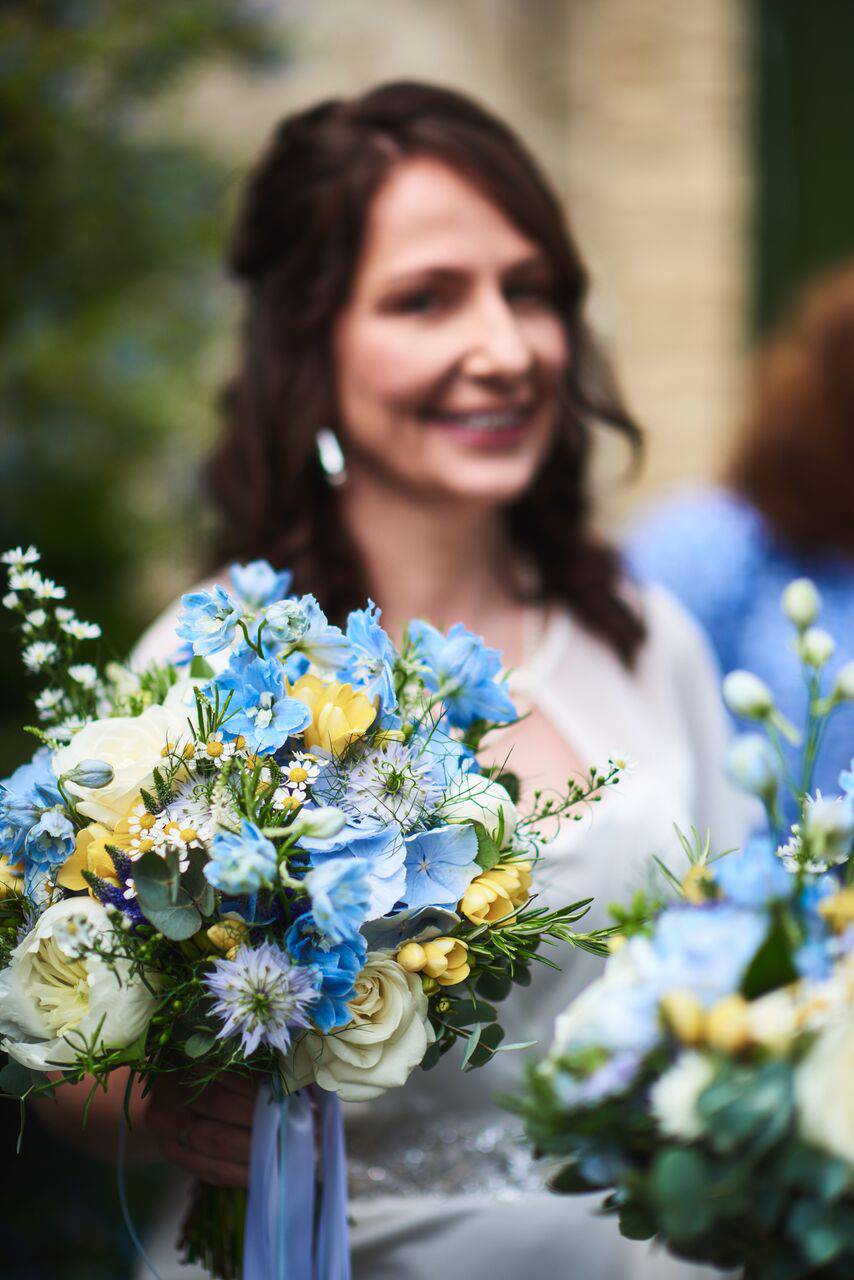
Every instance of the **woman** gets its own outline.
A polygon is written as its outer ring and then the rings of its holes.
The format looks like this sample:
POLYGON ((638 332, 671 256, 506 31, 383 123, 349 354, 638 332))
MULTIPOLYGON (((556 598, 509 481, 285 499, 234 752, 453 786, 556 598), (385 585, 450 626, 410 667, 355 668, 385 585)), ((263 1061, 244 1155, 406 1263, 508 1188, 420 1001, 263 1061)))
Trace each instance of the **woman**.
MULTIPOLYGON (((780 593, 791 579, 806 576, 817 582, 824 604, 818 623, 844 643, 828 664, 827 676, 852 656, 850 638, 854 632, 854 470, 851 459, 854 436, 854 264, 824 278, 807 291, 761 353, 751 407, 729 467, 726 487, 681 495, 639 523, 629 536, 629 559, 640 577, 666 585, 706 629, 724 671, 745 667, 766 679, 784 712, 797 724, 803 721, 806 694, 798 660, 790 642, 792 628, 779 609, 780 593)), ((854 707, 845 704, 829 723, 818 758, 814 784, 825 793, 836 793, 840 771, 850 766, 854 729, 854 707)), ((797 763, 798 748, 787 747, 791 766, 797 763)))
MULTIPOLYGON (((294 570, 296 590, 313 590, 336 621, 371 594, 392 634, 412 615, 446 624, 460 620, 503 650, 525 719, 492 744, 496 759, 509 752, 530 787, 555 787, 620 747, 639 765, 588 821, 561 835, 542 867, 543 901, 565 902, 596 894, 590 925, 604 922, 606 904, 643 879, 651 853, 673 851, 673 826, 713 826, 722 848, 739 838, 739 809, 718 779, 724 731, 713 665, 692 623, 664 594, 633 592, 621 578, 618 559, 587 530, 586 466, 593 423, 604 422, 636 445, 638 432, 618 398, 582 320, 586 276, 555 199, 520 143, 506 127, 458 93, 400 82, 348 102, 327 102, 284 122, 250 181, 235 235, 230 265, 246 289, 248 309, 241 366, 227 397, 225 434, 209 475, 224 527, 220 559, 263 557, 294 570), (329 459, 330 430, 344 455, 329 459), (327 471, 316 453, 320 432, 327 471)), ((451 1058, 373 1104, 348 1109, 353 1261, 358 1280, 561 1275, 602 1280, 641 1274, 649 1249, 620 1240, 615 1223, 593 1218, 590 1203, 551 1197, 517 1142, 515 1121, 491 1103, 491 1096, 520 1082, 521 1056, 507 1052, 485 1072, 464 1075, 451 1058)), ((165 1156, 195 1175, 226 1184, 246 1181, 251 1100, 221 1088, 192 1110, 161 1090, 147 1116, 165 1156)), ((546 968, 504 1008, 509 1041, 549 1041, 553 1018, 598 970, 598 962, 580 953, 562 956, 563 973, 546 968)), ((168 656, 174 647, 174 607, 142 639, 136 661, 168 656)), ((682 1267, 658 1257, 648 1265, 661 1277, 682 1267)), ((160 1234, 164 1250, 178 1227, 170 1220, 160 1234)), ((165 1253, 157 1256, 161 1275, 172 1275, 165 1253)))

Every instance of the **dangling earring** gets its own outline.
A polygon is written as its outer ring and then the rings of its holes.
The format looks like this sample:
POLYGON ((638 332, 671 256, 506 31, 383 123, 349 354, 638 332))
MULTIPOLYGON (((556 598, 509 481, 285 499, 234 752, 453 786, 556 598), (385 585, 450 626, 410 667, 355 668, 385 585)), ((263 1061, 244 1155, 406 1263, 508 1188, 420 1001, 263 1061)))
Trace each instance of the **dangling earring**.
POLYGON ((338 439, 334 431, 327 427, 323 427, 317 432, 316 443, 319 461, 329 484, 334 487, 339 487, 345 484, 347 480, 347 474, 344 456, 338 439))

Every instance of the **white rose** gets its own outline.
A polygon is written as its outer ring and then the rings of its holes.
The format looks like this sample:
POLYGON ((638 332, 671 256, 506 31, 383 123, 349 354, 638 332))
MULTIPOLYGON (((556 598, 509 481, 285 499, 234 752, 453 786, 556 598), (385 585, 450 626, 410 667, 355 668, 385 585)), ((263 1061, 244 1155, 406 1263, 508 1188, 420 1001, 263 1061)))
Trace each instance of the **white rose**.
POLYGON ((186 711, 154 705, 136 717, 114 717, 92 721, 79 730, 69 745, 57 751, 52 761, 57 777, 67 773, 85 759, 95 759, 106 762, 114 771, 113 782, 95 791, 70 782, 67 790, 80 800, 78 807, 82 814, 113 829, 125 814, 141 787, 151 787, 154 767, 162 763, 162 753, 167 743, 174 745, 189 738, 186 711))
POLYGON ((516 828, 517 814, 515 806, 508 792, 500 783, 477 774, 471 773, 461 775, 454 781, 446 792, 440 811, 442 818, 448 823, 463 823, 480 822, 494 840, 498 839, 501 814, 503 817, 503 846, 508 844, 516 828))
POLYGON ((54 1066, 74 1063, 81 1049, 81 1038, 88 1043, 97 1035, 97 1045, 116 1049, 131 1044, 144 1031, 154 1010, 155 998, 139 978, 130 978, 128 962, 117 959, 114 970, 98 957, 86 954, 86 947, 112 932, 108 915, 101 903, 83 896, 64 900, 46 909, 34 928, 12 952, 9 966, 0 975, 0 1045, 13 1059, 36 1071, 48 1071, 54 1066))
POLYGON ((324 1036, 311 1032, 301 1039, 284 1062, 285 1075, 290 1088, 295 1089, 314 1081, 322 1088, 337 1093, 343 1101, 366 1101, 377 1097, 389 1089, 403 1085, 411 1072, 422 1060, 435 1035, 427 1017, 428 1003, 419 975, 407 973, 395 960, 382 952, 370 952, 355 985, 355 993, 348 1005, 352 1019, 347 1026, 324 1036))
POLYGON ((854 1012, 849 1008, 846 1018, 830 1025, 820 1033, 795 1072, 795 1098, 799 1116, 801 1134, 806 1141, 845 1161, 854 1164, 854 1090, 850 1087, 854 1074, 854 1012))
POLYGON ((686 1051, 681 1054, 674 1064, 653 1086, 651 1092, 652 1110, 663 1132, 669 1136, 689 1141, 699 1137, 703 1128, 703 1123, 697 1109, 698 1098, 713 1080, 714 1070, 712 1062, 706 1055, 692 1051, 686 1051))

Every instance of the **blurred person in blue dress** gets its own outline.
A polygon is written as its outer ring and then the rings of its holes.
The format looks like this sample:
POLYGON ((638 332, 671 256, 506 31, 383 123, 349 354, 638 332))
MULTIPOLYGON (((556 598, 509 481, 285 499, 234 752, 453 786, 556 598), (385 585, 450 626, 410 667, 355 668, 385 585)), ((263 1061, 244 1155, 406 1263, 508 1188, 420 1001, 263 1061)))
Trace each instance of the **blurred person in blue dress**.
MULTIPOLYGON (((625 554, 639 579, 663 584, 689 609, 711 638, 723 672, 744 667, 762 676, 773 689, 780 707, 796 724, 803 722, 806 694, 798 658, 783 636, 792 630, 779 605, 783 590, 792 579, 809 576, 818 588, 823 606, 816 623, 840 639, 840 648, 826 665, 830 677, 852 654, 849 642, 854 635, 854 262, 810 286, 758 356, 751 403, 722 485, 678 494, 638 521, 628 533, 625 554)), ((841 769, 849 767, 854 743, 854 705, 845 705, 830 722, 818 757, 814 786, 825 792, 834 791, 841 769)), ((789 747, 792 764, 798 749, 789 747)))

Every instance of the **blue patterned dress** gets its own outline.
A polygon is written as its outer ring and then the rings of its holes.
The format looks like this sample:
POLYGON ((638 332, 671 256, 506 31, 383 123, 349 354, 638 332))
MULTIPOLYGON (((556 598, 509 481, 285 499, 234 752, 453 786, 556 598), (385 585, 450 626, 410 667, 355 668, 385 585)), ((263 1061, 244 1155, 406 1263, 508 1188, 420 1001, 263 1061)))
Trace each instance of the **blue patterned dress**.
MULTIPOLYGON (((831 676, 844 663, 854 658, 854 558, 802 552, 784 544, 755 509, 744 500, 718 488, 689 491, 667 502, 632 526, 626 539, 626 558, 637 578, 665 585, 697 619, 713 643, 723 673, 742 667, 760 675, 773 689, 779 706, 798 726, 802 725, 806 702, 804 683, 791 643, 793 628, 780 610, 781 592, 796 577, 811 577, 822 595, 823 607, 817 623, 834 636, 838 648, 827 669, 831 676)), ((837 792, 840 770, 848 767, 854 753, 854 705, 848 703, 836 711, 830 721, 817 764, 814 785, 824 793, 837 792)), ((790 748, 790 761, 796 762, 797 750, 790 748)))

